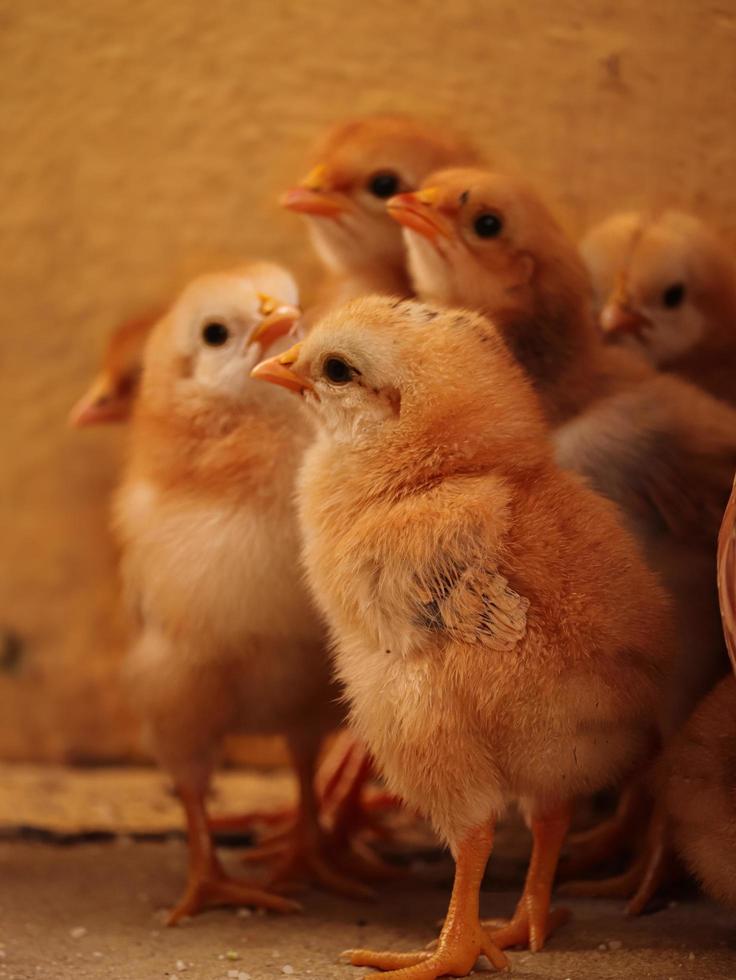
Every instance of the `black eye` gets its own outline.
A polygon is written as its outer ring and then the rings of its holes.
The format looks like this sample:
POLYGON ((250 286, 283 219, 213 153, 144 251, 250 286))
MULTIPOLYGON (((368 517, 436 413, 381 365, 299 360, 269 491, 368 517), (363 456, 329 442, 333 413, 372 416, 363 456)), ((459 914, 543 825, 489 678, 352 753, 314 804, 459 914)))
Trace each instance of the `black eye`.
POLYGON ((339 358, 335 357, 331 357, 326 359, 323 366, 323 374, 332 384, 346 384, 352 379, 353 373, 352 369, 346 362, 339 358))
POLYGON ((670 308, 675 308, 681 305, 685 296, 685 286, 680 283, 676 283, 665 289, 662 295, 662 302, 665 307, 670 308))
POLYGON ((387 171, 374 174, 369 180, 367 186, 368 190, 375 196, 382 199, 390 197, 397 193, 399 189, 399 179, 397 175, 387 171))
POLYGON ((225 344, 229 338, 230 333, 228 329, 224 324, 217 322, 212 322, 206 324, 202 329, 202 338, 207 345, 214 346, 221 346, 225 344))
POLYGON ((503 229, 503 223, 501 218, 497 215, 491 212, 484 212, 476 217, 473 227, 476 234, 482 238, 493 238, 498 236, 503 229))

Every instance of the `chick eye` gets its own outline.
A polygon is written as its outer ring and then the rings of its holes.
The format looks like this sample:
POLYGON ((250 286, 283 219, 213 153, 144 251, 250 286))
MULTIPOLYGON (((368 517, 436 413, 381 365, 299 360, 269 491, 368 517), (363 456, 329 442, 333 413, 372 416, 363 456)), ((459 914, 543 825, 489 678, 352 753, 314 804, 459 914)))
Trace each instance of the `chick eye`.
POLYGON ((670 308, 675 308, 681 305, 685 296, 685 286, 681 283, 676 283, 665 289, 662 295, 662 302, 665 307, 670 308))
POLYGON ((324 363, 323 368, 323 374, 331 383, 340 385, 348 383, 352 379, 353 373, 351 368, 346 362, 339 358, 335 357, 328 357, 324 363))
POLYGON ((210 322, 203 326, 202 331, 202 338, 207 345, 212 346, 221 346, 225 344, 229 338, 230 333, 227 327, 223 324, 219 322, 210 322))
POLYGON ((484 212, 476 217, 473 227, 476 234, 482 238, 493 238, 499 236, 503 228, 503 223, 501 218, 497 215, 491 212, 484 212))
POLYGON ((374 196, 383 199, 390 197, 397 193, 399 189, 399 179, 397 175, 392 172, 387 171, 374 174, 368 181, 367 188, 374 196))

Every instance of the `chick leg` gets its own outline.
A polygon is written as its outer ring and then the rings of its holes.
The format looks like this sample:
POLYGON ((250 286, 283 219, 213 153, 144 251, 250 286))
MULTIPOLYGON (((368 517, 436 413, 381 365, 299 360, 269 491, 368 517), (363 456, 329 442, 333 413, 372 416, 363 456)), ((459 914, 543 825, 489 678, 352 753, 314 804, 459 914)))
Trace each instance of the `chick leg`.
POLYGON ((377 952, 362 949, 345 951, 341 956, 355 966, 368 966, 387 971, 386 977, 392 980, 435 980, 443 976, 464 977, 469 974, 481 954, 485 955, 497 970, 507 969, 509 965, 507 958, 491 939, 479 921, 479 891, 486 865, 492 849, 493 825, 477 827, 457 847, 455 879, 448 912, 435 950, 411 953, 377 952))
MULTIPOLYGON (((349 870, 363 878, 385 880, 405 876, 405 872, 383 861, 364 838, 367 831, 386 840, 392 836, 391 831, 380 823, 372 811, 375 801, 365 799, 365 787, 373 773, 373 762, 367 750, 352 737, 351 742, 340 761, 340 775, 330 780, 321 795, 320 813, 321 821, 330 835, 332 847, 349 870)), ((374 809, 400 806, 399 801, 393 796, 381 794, 374 809)))
MULTIPOLYGON (((373 773, 373 763, 367 750, 348 732, 342 732, 321 765, 317 777, 323 823, 330 827, 335 838, 347 845, 366 833, 381 838, 391 838, 391 832, 376 816, 377 812, 399 807, 401 802, 394 796, 385 792, 366 798, 365 788, 373 773)), ((385 865, 385 870, 392 871, 385 865)))
POLYGON ((590 829, 569 836, 566 849, 570 852, 570 857, 560 861, 559 876, 569 879, 585 873, 599 864, 619 855, 631 839, 636 837, 639 829, 646 826, 650 805, 648 795, 641 781, 633 779, 622 791, 614 814, 608 819, 590 829))
POLYGON ((625 914, 632 916, 640 915, 671 872, 674 862, 665 815, 659 807, 655 807, 651 816, 644 845, 626 871, 619 875, 605 879, 567 882, 559 888, 560 894, 578 897, 629 898, 625 914))
POLYGON ((245 905, 285 912, 300 910, 298 903, 229 877, 217 859, 207 821, 203 794, 183 788, 178 791, 186 813, 189 853, 189 874, 187 887, 184 896, 168 917, 167 924, 174 925, 186 916, 190 916, 209 906, 236 905, 245 905))
MULTIPOLYGON (((491 932, 492 941, 501 948, 526 944, 534 952, 540 951, 549 935, 569 918, 568 910, 550 910, 552 886, 559 856, 570 822, 570 807, 565 807, 541 817, 535 817, 532 821, 533 849, 524 890, 513 917, 506 925, 491 932)), ((486 927, 492 923, 483 923, 486 927)))
POLYGON ((314 786, 314 779, 319 741, 301 738, 290 739, 290 746, 299 783, 299 808, 296 822, 290 830, 273 838, 260 847, 246 853, 245 858, 250 861, 271 860, 275 861, 268 879, 269 887, 289 885, 298 880, 310 880, 327 889, 349 897, 363 899, 373 897, 373 891, 344 872, 330 837, 320 826, 318 802, 314 786))

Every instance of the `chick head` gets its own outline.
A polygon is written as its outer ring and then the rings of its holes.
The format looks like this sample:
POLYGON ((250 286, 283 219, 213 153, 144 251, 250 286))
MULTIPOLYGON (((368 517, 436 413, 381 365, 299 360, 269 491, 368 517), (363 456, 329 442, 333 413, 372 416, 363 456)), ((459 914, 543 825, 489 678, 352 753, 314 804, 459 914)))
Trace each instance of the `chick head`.
POLYGON ((654 365, 664 365, 687 354, 702 342, 710 328, 720 296, 724 290, 734 290, 734 267, 722 246, 698 218, 669 209, 656 215, 632 212, 614 215, 591 230, 581 243, 581 253, 592 278, 594 303, 600 327, 607 340, 624 345, 641 353, 654 365))
POLYGON ((287 191, 281 198, 283 206, 306 217, 312 242, 322 262, 331 272, 342 274, 377 263, 398 266, 404 263, 404 252, 400 233, 386 214, 385 201, 393 195, 418 188, 427 174, 438 168, 474 160, 475 153, 455 137, 423 122, 395 115, 380 115, 350 121, 333 127, 325 136, 316 154, 314 167, 298 186, 287 191))
POLYGON ((416 291, 421 298, 449 305, 465 305, 491 315, 508 310, 528 313, 567 304, 577 296, 587 296, 586 274, 573 246, 535 191, 517 178, 473 168, 451 168, 429 175, 418 192, 398 195, 387 202, 388 213, 404 228, 410 269, 416 291))
POLYGON ((243 400, 253 389, 248 373, 269 347, 287 334, 299 319, 298 292, 295 281, 287 271, 271 263, 253 263, 228 271, 203 275, 190 282, 154 331, 147 349, 142 392, 150 398, 165 398, 170 395, 185 397, 187 393, 212 394, 234 400, 243 400))
MULTIPOLYGON (((352 302, 319 321, 301 343, 255 367, 253 375, 299 392, 324 432, 335 441, 356 444, 387 441, 415 452, 419 446, 436 455, 439 466, 443 458, 470 460, 483 455, 484 449, 502 440, 524 439, 544 432, 537 398, 494 325, 482 316, 467 311, 442 309, 412 301, 399 301, 383 297, 366 297, 352 302)), ((392 462, 401 467, 400 457, 392 462)))

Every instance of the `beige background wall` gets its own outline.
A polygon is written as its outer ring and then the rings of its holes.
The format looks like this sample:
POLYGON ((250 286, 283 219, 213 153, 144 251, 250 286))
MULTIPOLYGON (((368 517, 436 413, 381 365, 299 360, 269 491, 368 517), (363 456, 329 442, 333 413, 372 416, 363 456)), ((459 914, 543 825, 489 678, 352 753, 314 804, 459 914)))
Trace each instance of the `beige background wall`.
POLYGON ((736 4, 731 0, 626 0, 587 2, 572 0, 373 0, 369 3, 322 0, 3 0, 0 4, 0 191, 2 335, 2 458, 0 628, 0 756, 16 758, 115 758, 129 753, 133 736, 114 677, 125 641, 115 610, 114 557, 106 533, 106 500, 120 466, 121 432, 69 433, 64 416, 93 372, 109 325, 167 296, 175 282, 206 265, 250 255, 280 257, 307 277, 313 272, 296 219, 276 210, 274 195, 302 171, 306 149, 323 125, 348 114, 393 109, 452 119, 501 166, 523 170, 548 192, 573 234, 610 209, 638 202, 673 200, 707 214, 736 242, 736 4))

